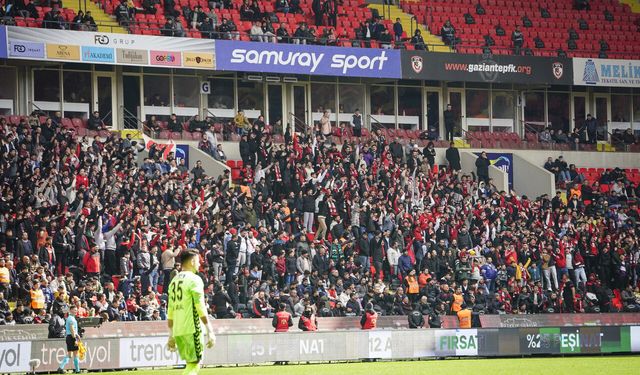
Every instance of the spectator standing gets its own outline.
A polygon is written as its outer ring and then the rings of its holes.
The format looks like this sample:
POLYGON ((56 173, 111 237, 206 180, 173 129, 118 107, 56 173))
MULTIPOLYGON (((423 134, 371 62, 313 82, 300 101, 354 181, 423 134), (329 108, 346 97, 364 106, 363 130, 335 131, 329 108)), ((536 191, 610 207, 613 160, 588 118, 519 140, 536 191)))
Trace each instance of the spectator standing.
POLYGON ((396 21, 393 26, 394 37, 394 41, 397 42, 401 42, 402 40, 402 36, 404 32, 402 24, 400 21, 400 18, 396 18, 396 21))
POLYGON ((455 146, 454 141, 450 142, 450 146, 446 151, 446 158, 449 164, 449 167, 452 171, 457 172, 461 170, 460 157, 459 151, 455 146))
POLYGON ((446 136, 446 140, 453 142, 454 138, 455 129, 457 120, 455 113, 452 109, 452 105, 447 103, 447 108, 444 112, 444 119, 446 136))
POLYGON ((585 127, 587 132, 588 138, 588 142, 594 145, 597 141, 597 137, 598 123, 596 119, 591 114, 587 114, 587 117, 585 121, 585 127))
POLYGON ((487 185, 489 182, 489 170, 490 162, 485 151, 482 151, 480 156, 477 158, 475 163, 477 176, 479 181, 485 182, 487 185))

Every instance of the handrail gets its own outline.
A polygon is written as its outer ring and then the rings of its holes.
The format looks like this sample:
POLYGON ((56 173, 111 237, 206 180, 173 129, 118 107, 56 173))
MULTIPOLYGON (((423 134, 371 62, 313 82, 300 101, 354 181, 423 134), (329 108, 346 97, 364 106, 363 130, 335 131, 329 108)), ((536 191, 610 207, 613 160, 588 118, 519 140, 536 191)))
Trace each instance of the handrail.
POLYGON ((43 110, 37 105, 32 101, 29 101, 29 104, 36 108, 40 115, 41 114, 49 116, 48 115, 48 113, 43 110))
POLYGON ((125 128, 130 129, 144 130, 146 128, 146 124, 135 115, 133 114, 123 106, 120 106, 123 112, 124 124, 125 128), (136 123, 136 127, 134 128, 128 128, 127 125, 127 119, 134 119, 136 123))
POLYGON ((368 118, 372 120, 376 123, 377 126, 378 127, 374 129, 373 125, 371 125, 371 130, 374 131, 380 129, 384 129, 385 127, 384 125, 370 114, 367 114, 368 118))
POLYGON ((218 117, 209 110, 209 108, 206 108, 206 110, 209 116, 206 117, 210 117, 214 119, 214 120, 218 120, 220 118, 218 117))
POLYGON ((289 115, 294 119, 294 127, 296 130, 297 131, 301 131, 302 133, 306 133, 306 129, 308 129, 308 124, 302 120, 297 117, 294 113, 290 112, 289 111, 289 115), (302 125, 302 130, 299 130, 297 125, 300 124, 302 125))

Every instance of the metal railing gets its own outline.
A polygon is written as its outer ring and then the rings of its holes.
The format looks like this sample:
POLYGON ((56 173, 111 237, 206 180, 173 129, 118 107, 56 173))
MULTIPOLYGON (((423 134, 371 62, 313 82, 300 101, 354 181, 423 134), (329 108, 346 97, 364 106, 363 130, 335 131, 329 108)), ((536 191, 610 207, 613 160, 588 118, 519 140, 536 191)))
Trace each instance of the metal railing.
POLYGON ((299 118, 293 113, 289 111, 289 114, 293 120, 295 132, 301 132, 306 134, 309 127, 307 123, 299 118))
POLYGON ((123 115, 123 129, 130 130, 143 130, 146 126, 144 122, 140 120, 137 116, 133 114, 123 106, 119 108, 121 108, 123 115))
POLYGON ((367 115, 369 119, 374 121, 374 123, 371 123, 370 121, 370 128, 373 132, 374 131, 381 129, 385 129, 386 127, 379 121, 370 114, 367 114, 367 115))

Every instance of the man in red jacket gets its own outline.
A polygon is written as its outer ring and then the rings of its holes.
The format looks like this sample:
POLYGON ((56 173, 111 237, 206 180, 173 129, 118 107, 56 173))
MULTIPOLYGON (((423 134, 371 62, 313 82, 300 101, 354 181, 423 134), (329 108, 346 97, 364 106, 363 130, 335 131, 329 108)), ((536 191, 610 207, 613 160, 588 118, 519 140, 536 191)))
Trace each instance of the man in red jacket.
POLYGON ((272 321, 272 325, 275 329, 275 332, 287 332, 292 325, 293 327, 293 323, 292 319, 291 314, 285 311, 286 306, 283 302, 279 306, 278 312, 274 316, 272 321))
POLYGON ((90 252, 86 252, 83 258, 83 263, 87 276, 100 276, 101 269, 100 258, 100 254, 98 251, 98 247, 94 245, 91 249, 90 252))
POLYGON ((315 314, 313 314, 311 307, 307 306, 299 320, 298 328, 303 331, 317 331, 317 320, 315 314))

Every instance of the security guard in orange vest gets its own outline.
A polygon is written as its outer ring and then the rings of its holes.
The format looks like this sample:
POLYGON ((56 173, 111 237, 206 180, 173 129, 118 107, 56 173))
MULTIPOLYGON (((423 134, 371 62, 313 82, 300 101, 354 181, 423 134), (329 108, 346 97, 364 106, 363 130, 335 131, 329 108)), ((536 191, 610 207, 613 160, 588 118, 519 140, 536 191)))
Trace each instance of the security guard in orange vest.
POLYGON ((363 330, 375 329, 377 325, 377 321, 378 315, 374 308, 372 303, 368 303, 365 311, 361 319, 360 323, 363 330))
POLYGON ((464 329, 471 328, 472 326, 472 311, 465 305, 467 304, 462 304, 461 308, 457 313, 457 314, 459 321, 459 327, 464 329))
POLYGON ((274 316, 272 321, 272 325, 275 329, 275 332, 287 332, 292 325, 293 327, 293 323, 292 319, 291 314, 285 311, 286 306, 283 302, 279 306, 278 312, 274 316))
POLYGON ((298 328, 303 331, 317 331, 317 319, 310 306, 307 306, 299 320, 298 328))
POLYGON ((43 292, 40 287, 40 283, 36 281, 33 285, 32 289, 30 291, 30 298, 31 302, 30 305, 32 310, 36 311, 45 308, 45 297, 43 292))
POLYGON ((412 269, 406 277, 405 280, 407 295, 412 302, 416 302, 418 298, 419 294, 419 284, 416 275, 415 269, 412 269))
POLYGON ((464 302, 464 296, 463 296, 461 287, 457 287, 454 294, 453 295, 453 301, 451 305, 451 311, 454 313, 458 313, 462 308, 462 306, 464 302))

